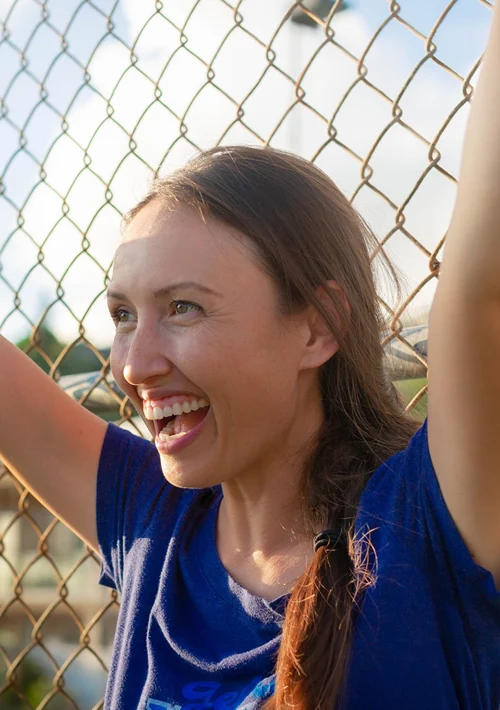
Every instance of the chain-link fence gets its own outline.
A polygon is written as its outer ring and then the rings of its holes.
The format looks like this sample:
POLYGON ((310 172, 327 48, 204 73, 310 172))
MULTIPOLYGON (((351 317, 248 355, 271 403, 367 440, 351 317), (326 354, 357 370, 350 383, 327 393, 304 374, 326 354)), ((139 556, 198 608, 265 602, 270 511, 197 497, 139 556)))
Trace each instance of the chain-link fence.
MULTIPOLYGON (((0 331, 25 350, 83 404, 104 417, 143 434, 147 432, 113 382, 107 365, 112 328, 102 300, 114 251, 118 243, 120 217, 143 193, 149 176, 180 166, 196 151, 221 143, 268 144, 301 154, 323 168, 348 195, 379 237, 381 246, 406 277, 407 292, 402 303, 395 303, 381 278, 378 287, 387 322, 387 365, 415 416, 424 417, 426 390, 426 314, 434 293, 445 235, 455 194, 460 148, 472 90, 490 19, 490 5, 483 0, 400 0, 303 0, 195 0, 0 0, 0 331)), ((116 593, 97 585, 98 557, 36 500, 0 465, 0 708, 101 709, 119 601, 116 593)))

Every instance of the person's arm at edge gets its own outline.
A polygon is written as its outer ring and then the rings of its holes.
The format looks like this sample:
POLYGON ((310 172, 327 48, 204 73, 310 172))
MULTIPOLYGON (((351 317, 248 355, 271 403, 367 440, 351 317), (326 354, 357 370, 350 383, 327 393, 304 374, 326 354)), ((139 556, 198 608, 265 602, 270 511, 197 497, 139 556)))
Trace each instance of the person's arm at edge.
POLYGON ((96 486, 98 465, 107 424, 73 400, 48 376, 19 349, 0 335, 0 459, 33 495, 98 553, 98 546, 96 524, 96 486))
POLYGON ((463 149, 456 201, 446 239, 443 261, 440 272, 440 282, 449 275, 453 280, 458 275, 467 279, 469 287, 488 291, 495 298, 500 298, 500 76, 500 2, 493 9, 489 41, 485 52, 477 86, 471 101, 471 109, 466 131, 463 149))
POLYGON ((446 241, 438 286, 429 317, 428 364, 428 428, 430 453, 446 504, 464 540, 476 562, 491 571, 500 588, 500 6, 494 9, 489 40, 477 89, 473 98, 466 134, 456 203, 446 241))

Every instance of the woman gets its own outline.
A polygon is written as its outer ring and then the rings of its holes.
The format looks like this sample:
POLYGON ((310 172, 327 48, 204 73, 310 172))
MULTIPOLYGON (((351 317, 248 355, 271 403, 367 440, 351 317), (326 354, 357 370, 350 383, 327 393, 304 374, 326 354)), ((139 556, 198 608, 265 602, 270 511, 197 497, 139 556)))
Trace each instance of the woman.
POLYGON ((6 339, 0 339, 0 386, 4 401, 0 418, 0 456, 21 481, 103 558, 100 583, 120 590, 122 597, 105 707, 114 710, 296 708, 302 710, 388 708, 491 709, 500 705, 500 595, 495 585, 500 583, 500 431, 498 363, 500 359, 500 240, 498 233, 500 170, 500 89, 495 72, 500 60, 500 11, 496 7, 491 39, 467 134, 460 187, 429 325, 429 416, 421 428, 407 413, 384 372, 380 332, 383 327, 368 256, 375 242, 357 214, 324 173, 303 160, 271 149, 228 147, 207 151, 173 175, 154 184, 148 195, 128 214, 107 297, 116 329, 111 358, 113 374, 155 436, 155 446, 93 416, 71 400, 6 339))

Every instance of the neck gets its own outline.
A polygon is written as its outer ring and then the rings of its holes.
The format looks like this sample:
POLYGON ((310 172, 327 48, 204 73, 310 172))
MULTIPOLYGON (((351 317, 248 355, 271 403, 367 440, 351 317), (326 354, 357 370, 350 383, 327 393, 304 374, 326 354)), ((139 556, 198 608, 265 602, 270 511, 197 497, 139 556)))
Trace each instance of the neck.
POLYGON ((280 595, 275 592, 284 586, 281 594, 285 593, 306 568, 313 556, 313 542, 311 534, 307 532, 303 511, 301 488, 305 460, 316 440, 318 432, 324 418, 321 402, 314 407, 304 408, 308 415, 296 423, 288 434, 287 440, 294 444, 274 451, 254 464, 252 470, 222 483, 223 496, 217 522, 217 548, 222 562, 230 574, 243 586, 253 592, 270 599, 280 595))
POLYGON ((216 543, 220 559, 227 571, 239 584, 252 593, 268 600, 273 600, 291 591, 294 583, 303 573, 313 557, 313 545, 311 537, 303 532, 302 512, 295 499, 286 500, 282 490, 287 488, 278 482, 274 496, 270 489, 255 500, 237 498, 233 495, 224 496, 220 506, 216 529, 217 537, 216 543))

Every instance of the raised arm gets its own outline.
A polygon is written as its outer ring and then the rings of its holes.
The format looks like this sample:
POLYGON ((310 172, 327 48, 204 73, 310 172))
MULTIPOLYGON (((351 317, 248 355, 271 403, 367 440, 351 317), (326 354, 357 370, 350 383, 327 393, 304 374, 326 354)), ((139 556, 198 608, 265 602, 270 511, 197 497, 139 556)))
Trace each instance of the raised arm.
POLYGON ((500 8, 497 3, 493 13, 491 32, 467 128, 456 204, 447 236, 437 290, 430 314, 428 352, 429 376, 429 398, 428 421, 430 453, 445 500, 455 522, 477 563, 491 570, 500 588, 500 8))
POLYGON ((474 94, 464 144, 456 203, 446 241, 444 258, 440 276, 440 282, 449 274, 450 279, 455 279, 460 274, 470 282, 471 287, 487 290, 494 298, 500 297, 500 75, 500 9, 498 1, 492 13, 492 22, 489 41, 485 53, 478 84, 474 94))
POLYGON ((107 424, 74 401, 19 349, 0 335, 0 458, 30 492, 95 550, 98 551, 96 524, 96 481, 99 458, 107 424))

